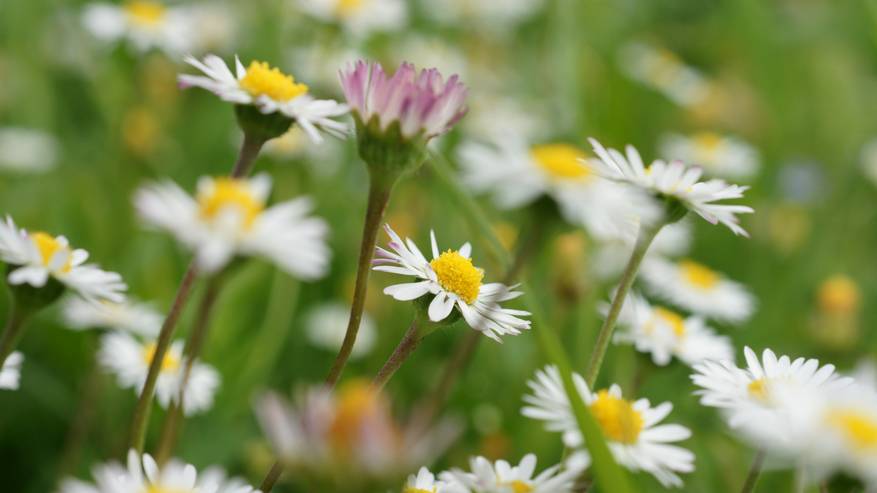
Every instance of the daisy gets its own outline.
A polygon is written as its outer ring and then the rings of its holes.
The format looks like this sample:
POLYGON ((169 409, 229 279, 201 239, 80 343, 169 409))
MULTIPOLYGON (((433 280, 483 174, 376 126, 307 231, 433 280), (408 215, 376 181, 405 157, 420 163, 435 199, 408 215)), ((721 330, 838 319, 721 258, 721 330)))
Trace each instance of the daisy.
POLYGON ((345 30, 358 37, 364 37, 374 32, 381 32, 394 31, 405 27, 408 17, 407 3, 403 0, 296 0, 298 7, 308 14, 324 22, 334 22, 340 24, 345 30))
POLYGON ((0 389, 16 390, 19 386, 20 376, 20 372, 24 357, 21 353, 16 351, 11 353, 2 364, 2 368, 0 368, 0 389))
POLYGON ((43 288, 52 279, 71 289, 85 299, 96 302, 103 300, 119 303, 124 300, 124 292, 127 288, 120 275, 114 272, 103 271, 94 265, 85 263, 89 255, 85 250, 72 248, 64 236, 54 237, 44 232, 29 232, 16 226, 11 217, 7 216, 5 222, 0 221, 0 258, 9 265, 8 282, 12 285, 27 285, 37 288, 43 288))
POLYGON ((840 468, 858 477, 872 488, 877 487, 877 394, 873 390, 860 387, 851 387, 838 395, 826 396, 822 402, 824 406, 819 414, 821 426, 815 429, 814 447, 807 451, 809 462, 821 465, 826 469, 840 468))
POLYGON ((405 485, 402 490, 402 493, 469 493, 468 489, 458 483, 455 478, 450 478, 450 481, 436 480, 435 475, 429 471, 426 467, 422 467, 416 475, 412 474, 408 478, 405 485))
POLYGON ((748 187, 733 185, 717 179, 701 182, 702 169, 695 167, 690 168, 678 161, 667 163, 661 160, 655 161, 646 168, 637 150, 631 146, 626 146, 627 157, 614 149, 607 149, 594 139, 589 139, 599 159, 586 161, 599 174, 607 178, 631 185, 653 195, 671 210, 678 204, 689 210, 694 212, 712 224, 724 224, 736 234, 748 236, 745 230, 739 226, 736 214, 754 212, 751 207, 740 205, 716 204, 715 202, 728 199, 741 198, 748 187))
POLYGON ((264 257, 286 272, 303 279, 311 280, 324 276, 328 267, 329 251, 325 241, 329 228, 323 220, 308 215, 313 207, 309 198, 300 198, 266 207, 272 180, 266 173, 251 178, 219 178, 203 177, 198 181, 196 197, 191 197, 175 184, 169 181, 147 185, 139 189, 135 196, 135 205, 142 218, 150 225, 170 232, 183 244, 194 251, 199 267, 206 272, 215 272, 225 266, 236 255, 252 255, 264 257))
MULTIPOLYGON (((115 374, 119 385, 124 388, 132 388, 139 394, 143 386, 156 349, 155 343, 144 344, 128 333, 114 332, 102 336, 98 357, 100 364, 108 371, 115 374)), ((220 376, 213 367, 196 360, 192 366, 184 394, 183 410, 186 416, 206 411, 212 406, 214 395, 220 383, 220 376)), ((185 370, 182 341, 174 341, 163 358, 156 386, 156 396, 160 405, 166 409, 171 403, 179 403, 180 386, 185 370)))
POLYGON ((55 137, 47 133, 34 129, 15 127, 0 127, 0 169, 23 173, 39 173, 47 171, 55 167, 58 159, 59 149, 59 143, 55 137))
MULTIPOLYGON (((605 280, 616 278, 622 273, 629 259, 636 244, 635 234, 624 237, 601 241, 596 246, 591 267, 599 278, 605 280)), ((666 225, 662 228, 649 246, 645 258, 660 257, 677 257, 688 252, 691 244, 692 226, 690 221, 684 219, 677 222, 666 225)))
POLYGON ((674 53, 662 48, 658 48, 645 43, 633 42, 620 49, 619 62, 622 69, 629 77, 657 90, 678 105, 688 107, 705 102, 710 94, 710 83, 700 71, 687 65, 674 53))
POLYGON ((688 136, 673 134, 665 136, 660 143, 660 153, 666 158, 704 167, 705 174, 722 178, 747 180, 757 173, 760 165, 758 153, 756 149, 742 140, 731 136, 725 136, 712 132, 701 132, 688 136))
POLYGON ((691 377, 696 386, 701 388, 697 391, 702 405, 721 408, 731 428, 741 432, 745 438, 756 443, 760 446, 775 449, 795 450, 800 445, 802 422, 801 404, 810 400, 789 398, 803 393, 831 395, 852 383, 852 378, 838 376, 833 365, 820 366, 818 360, 801 358, 793 359, 784 355, 778 358, 772 350, 766 348, 760 360, 752 349, 745 347, 744 352, 747 368, 739 368, 731 360, 717 361, 704 361, 693 366, 695 372, 691 377))
POLYGON ((462 167, 464 183, 477 192, 489 192, 500 209, 511 209, 532 203, 542 196, 548 196, 556 202, 564 218, 571 223, 584 226, 590 234, 599 239, 617 238, 636 234, 636 213, 649 205, 639 199, 634 191, 593 174, 590 168, 579 162, 587 157, 585 152, 571 145, 558 143, 528 146, 525 139, 518 136, 506 135, 491 144, 467 142, 459 146, 458 157, 462 167))
POLYGON ((431 231, 432 261, 427 260, 411 239, 403 240, 386 224, 385 229, 391 240, 388 246, 393 252, 377 247, 374 270, 415 277, 419 281, 393 285, 384 289, 384 293, 400 301, 414 300, 425 295, 434 296, 428 307, 429 321, 440 322, 449 317, 455 307, 470 327, 499 342, 502 335, 517 335, 530 328, 530 322, 518 317, 530 315, 526 311, 507 309, 500 306, 501 302, 514 299, 523 294, 514 288, 500 283, 481 284, 485 273, 473 264, 470 257, 471 246, 468 242, 456 250, 449 249, 440 253, 434 233, 431 231))
POLYGON ((298 82, 290 75, 286 74, 262 61, 252 61, 246 68, 236 56, 234 74, 222 59, 215 55, 208 55, 202 60, 189 56, 183 58, 186 62, 201 71, 205 75, 193 75, 183 74, 178 77, 181 87, 200 87, 213 93, 223 100, 239 105, 249 105, 257 107, 262 114, 279 113, 291 119, 300 126, 314 142, 322 142, 320 130, 342 138, 348 133, 347 124, 331 119, 348 113, 348 107, 333 100, 317 100, 308 94, 308 86, 298 82))
POLYGON ((156 338, 165 317, 149 304, 128 300, 117 303, 107 301, 93 302, 77 298, 71 298, 66 301, 62 308, 63 317, 68 327, 75 330, 82 330, 96 328, 115 329, 133 333, 144 337, 151 338, 156 338))
MULTIPOLYGON (((645 299, 632 292, 625 301, 619 320, 624 330, 615 333, 615 341, 633 344, 639 352, 651 353, 654 364, 666 366, 674 356, 689 366, 705 360, 733 360, 734 350, 729 338, 717 335, 700 317, 694 316, 685 318, 676 312, 660 306, 653 306, 645 299)), ((608 305, 603 309, 608 312, 608 305)))
MULTIPOLYGON (((305 331, 312 345, 337 353, 342 344, 345 335, 349 317, 350 307, 342 303, 325 303, 314 308, 308 313, 305 319, 305 331)), ((377 335, 374 321, 367 313, 363 313, 360 323, 359 332, 351 353, 351 358, 359 358, 369 353, 375 345, 377 335)))
POLYGON ((750 318, 755 308, 756 300, 746 287, 699 263, 688 259, 673 262, 657 257, 651 257, 644 262, 641 272, 642 279, 651 294, 699 315, 720 321, 735 324, 743 323, 750 318))
MULTIPOLYGON (((692 434, 688 428, 675 424, 658 425, 670 412, 673 406, 668 401, 652 408, 647 398, 634 401, 623 399, 620 387, 613 385, 608 389, 592 393, 581 376, 574 373, 575 383, 579 393, 600 427, 616 460, 630 470, 649 472, 665 487, 679 487, 683 483, 677 473, 688 473, 694 470, 694 455, 686 449, 671 444, 688 438, 692 434)), ((556 366, 549 366, 543 371, 537 371, 535 379, 527 382, 533 393, 524 397, 526 404, 522 411, 524 416, 545 421, 547 430, 563 433, 564 444, 568 447, 582 449, 584 441, 573 414, 556 366)))
POLYGON ((550 467, 533 478, 538 458, 533 454, 527 454, 516 467, 504 460, 498 460, 495 464, 483 457, 474 457, 470 459, 471 472, 466 472, 458 469, 441 475, 444 480, 455 480, 477 493, 495 492, 500 493, 516 493, 520 492, 537 493, 567 493, 573 491, 574 482, 583 470, 579 468, 562 468, 560 464, 550 467))
POLYGON ((82 22, 86 30, 98 40, 109 43, 113 43, 124 40, 130 43, 137 50, 141 52, 158 49, 172 56, 178 56, 192 49, 191 35, 197 25, 189 10, 183 7, 168 6, 158 1, 148 0, 128 0, 121 5, 108 3, 93 3, 86 6, 82 15, 82 22))

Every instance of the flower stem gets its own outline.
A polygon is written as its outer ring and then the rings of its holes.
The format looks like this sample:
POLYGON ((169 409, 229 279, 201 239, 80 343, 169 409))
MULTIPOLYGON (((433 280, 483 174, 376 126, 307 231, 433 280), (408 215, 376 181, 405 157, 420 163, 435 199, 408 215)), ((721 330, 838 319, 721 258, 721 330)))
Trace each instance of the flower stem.
POLYGON ((197 268, 194 259, 190 264, 185 273, 176 294, 170 310, 161 328, 156 344, 156 348, 147 375, 145 382, 135 409, 130 432, 130 448, 142 454, 152 400, 163 360, 172 338, 174 330, 185 305, 190 296, 197 273, 197 268))
POLYGON ((210 277, 199 304, 195 321, 184 349, 185 361, 178 392, 178 399, 170 405, 164 421, 155 457, 158 464, 164 464, 170 456, 177 439, 183 414, 185 393, 193 365, 201 352, 209 329, 212 312, 221 289, 222 279, 221 274, 210 277))
POLYGON ((13 351, 17 345, 22 335, 29 312, 23 309, 20 303, 13 296, 10 303, 10 311, 2 337, 0 337, 0 368, 2 368, 7 358, 13 351))
POLYGON ((586 371, 585 378, 590 388, 592 389, 598 375, 606 352, 610 343, 615 326, 626 297, 636 277, 640 265, 650 245, 663 226, 663 222, 653 226, 641 226, 635 245, 616 291, 608 313, 602 325, 586 371))
POLYGON ((763 450, 758 450, 751 465, 745 481, 741 490, 741 493, 749 493, 753 492, 761 471, 767 453, 763 450))
POLYGON ((381 390, 409 356, 416 349, 423 338, 419 328, 418 318, 414 319, 402 339, 390 357, 385 363, 372 382, 372 387, 377 390, 381 390))
POLYGON ((396 177, 386 178, 373 173, 371 177, 367 208, 361 245, 353 298, 348 325, 342 345, 325 382, 328 387, 334 387, 340 376, 352 351, 357 335, 364 308, 367 291, 367 286, 378 233, 392 189, 396 181, 396 177))
POLYGON ((264 479, 259 489, 262 493, 270 493, 270 492, 276 484, 280 477, 283 471, 283 467, 279 462, 275 462, 264 479))
POLYGON ((243 142, 240 150, 239 155, 231 174, 232 178, 238 178, 248 175, 254 162, 266 140, 255 136, 248 132, 245 132, 243 142))

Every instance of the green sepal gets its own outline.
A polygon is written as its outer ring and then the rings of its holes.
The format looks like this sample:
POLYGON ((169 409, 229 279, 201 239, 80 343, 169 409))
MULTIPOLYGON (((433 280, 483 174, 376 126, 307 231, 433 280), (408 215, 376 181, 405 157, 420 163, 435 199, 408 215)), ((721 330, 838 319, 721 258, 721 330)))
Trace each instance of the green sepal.
POLYGON ((27 283, 21 284, 13 284, 8 281, 9 273, 21 266, 9 264, 6 270, 6 282, 14 302, 22 313, 27 314, 34 313, 58 300, 65 291, 67 287, 51 276, 49 276, 45 285, 41 287, 34 287, 27 283))
POLYGON ((679 221, 686 216, 689 211, 689 209, 687 205, 676 197, 671 195, 665 195, 663 194, 658 197, 662 203, 664 215, 664 224, 671 224, 679 221))
POLYGON ((362 121, 358 114, 354 113, 359 155, 369 167, 373 176, 383 176, 398 177, 407 172, 413 171, 420 167, 427 158, 427 138, 422 135, 407 138, 402 135, 401 127, 398 121, 392 123, 386 130, 382 130, 377 116, 373 116, 367 123, 362 121))
POLYGON ((239 104, 234 106, 237 121, 244 133, 254 139, 265 142, 285 134, 291 127, 295 120, 279 112, 275 112, 267 114, 262 113, 256 106, 239 104))

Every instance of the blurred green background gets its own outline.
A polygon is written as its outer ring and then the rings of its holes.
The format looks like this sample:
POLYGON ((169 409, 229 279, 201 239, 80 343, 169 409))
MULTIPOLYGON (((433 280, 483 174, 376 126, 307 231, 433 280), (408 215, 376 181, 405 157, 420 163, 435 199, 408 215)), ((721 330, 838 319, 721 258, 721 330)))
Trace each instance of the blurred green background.
MULTIPOLYGON (((719 131, 738 135, 760 150, 762 166, 744 202, 757 210, 743 221, 752 239, 736 238, 726 230, 697 220, 691 256, 746 284, 759 299, 756 315, 740 329, 719 326, 738 346, 771 347, 779 353, 814 356, 848 370, 877 349, 870 302, 877 288, 875 190, 862 161, 862 146, 877 134, 877 43, 874 2, 813 0, 684 0, 669 2, 546 0, 512 22, 471 16, 451 22, 436 22, 429 1, 409 4, 409 22, 391 31, 355 37, 336 24, 313 21, 292 2, 255 0, 225 3, 235 30, 217 53, 269 61, 308 83, 317 96, 341 98, 338 84, 323 75, 339 68, 328 51, 352 50, 394 66, 399 60, 463 67, 475 118, 496 100, 520 103, 544 140, 562 140, 584 146, 589 135, 615 147, 631 142, 648 158, 656 157, 658 139, 667 132, 719 131), (617 54, 631 40, 667 49, 708 78, 717 90, 704 104, 684 107, 624 73, 617 54), (819 287, 832 275, 848 275, 860 291, 859 302, 840 318, 819 301, 819 287), (420 60, 411 39, 427 40, 435 60, 420 60)), ((202 90, 178 91, 174 77, 186 69, 177 57, 96 42, 80 24, 82 1, 7 1, 0 3, 0 125, 40 129, 58 140, 57 166, 41 175, 0 171, 0 202, 22 227, 64 234, 102 266, 123 274, 133 295, 166 309, 189 257, 168 236, 143 230, 130 206, 133 190, 148 179, 169 177, 191 191, 198 175, 227 173, 236 157, 238 137, 232 107, 202 90)), ((332 267, 328 278, 303 285, 255 259, 236 272, 222 295, 204 358, 222 373, 223 383, 213 410, 186 421, 176 455, 199 466, 221 464, 257 484, 272 460, 251 412, 252 397, 268 387, 286 393, 300 384, 321 382, 335 355, 308 343, 303 326, 308 310, 326 301, 350 301, 366 194, 366 174, 351 141, 326 143, 327 150, 263 154, 256 169, 273 175, 275 202, 305 193, 315 198, 317 213, 331 224, 332 267)), ((19 349, 27 356, 20 391, 0 391, 0 475, 4 492, 50 492, 62 473, 86 477, 91 464, 122 455, 135 398, 131 389, 119 389, 110 375, 92 372, 98 333, 65 330, 56 306, 34 319, 19 349), (88 425, 74 433, 78 419, 88 425)), ((560 437, 519 414, 527 379, 545 362, 531 333, 496 343, 484 340, 454 390, 446 411, 466 423, 464 435, 434 467, 463 466, 473 453, 518 460, 526 452, 538 453, 542 467, 560 460, 560 437)), ((659 369, 628 346, 612 346, 600 381, 630 387, 638 364, 649 371, 637 395, 658 403, 669 399, 676 406, 668 421, 691 427, 694 436, 682 444, 697 454, 695 473, 685 476, 685 492, 738 491, 753 452, 731 436, 716 411, 698 405, 685 366, 677 362, 659 369)), ((586 363, 598 319, 585 300, 606 297, 607 287, 587 274, 593 243, 570 227, 550 238, 525 273, 580 370, 586 363)), ((501 277, 475 232, 427 165, 399 186, 386 216, 396 229, 424 246, 431 227, 445 246, 473 240, 475 262, 487 269, 487 280, 501 277)), ((460 325, 432 335, 388 385, 400 417, 432 387, 446 359, 468 328, 460 325)), ((392 350, 410 321, 411 307, 380 294, 392 276, 374 274, 367 309, 377 322, 378 340, 373 350, 347 367, 345 378, 372 376, 392 350)), ((517 232, 525 214, 499 211, 480 198, 502 232, 517 232)), ((789 471, 767 471, 758 490, 788 491, 793 479, 789 471)), ((453 148, 468 130, 465 124, 437 144, 453 161, 453 148)), ((643 491, 659 490, 658 482, 643 474, 634 476, 643 491)), ((192 314, 189 309, 180 328, 183 337, 192 314)), ((156 408, 151 433, 164 414, 156 408)))

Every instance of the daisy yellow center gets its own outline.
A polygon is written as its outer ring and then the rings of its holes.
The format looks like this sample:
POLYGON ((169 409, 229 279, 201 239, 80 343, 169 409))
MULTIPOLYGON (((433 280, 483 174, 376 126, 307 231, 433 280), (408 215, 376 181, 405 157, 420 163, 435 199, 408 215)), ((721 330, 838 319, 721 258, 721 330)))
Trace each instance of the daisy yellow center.
POLYGON ((461 255, 456 251, 448 250, 430 262, 430 265, 437 275, 439 284, 446 290, 455 293, 468 304, 474 303, 478 295, 484 274, 482 270, 474 266, 471 260, 461 255))
POLYGON ((295 82, 292 76, 284 73, 275 67, 271 68, 267 62, 253 61, 246 70, 244 77, 239 80, 239 85, 253 97, 266 96, 276 101, 285 102, 307 93, 308 89, 307 85, 295 82))
MULTIPOLYGON (((56 253, 64 248, 56 238, 45 232, 36 232, 29 235, 37 248, 44 266, 48 267, 56 253)), ((68 273, 72 267, 71 262, 72 260, 69 255, 61 270, 68 273)))
MULTIPOLYGON (((169 352, 166 352, 161 365, 161 372, 173 372, 179 369, 180 365, 180 360, 169 352)), ((143 352, 143 359, 147 365, 151 365, 156 353, 156 343, 152 343, 144 347, 143 352)))
POLYGON ((627 444, 632 444, 637 442, 638 437, 644 426, 644 420, 642 414, 633 408, 632 404, 623 398, 615 397, 605 390, 601 390, 597 394, 596 400, 590 404, 590 410, 599 424, 605 436, 614 441, 627 444))
POLYGON ((426 489, 413 487, 411 486, 406 486, 404 490, 403 489, 403 493, 436 493, 438 488, 434 487, 433 488, 428 490, 426 489))
POLYGON ((714 132, 701 132, 693 135, 693 140, 699 148, 707 152, 714 152, 720 147, 723 141, 722 136, 714 132))
POLYGON ((342 17, 350 15, 356 12, 362 8, 365 0, 338 0, 335 9, 337 14, 342 17))
POLYGON ((338 391, 334 413, 328 431, 329 440, 338 451, 342 452, 349 451, 351 441, 357 439, 360 435, 359 431, 367 421, 380 411, 380 402, 377 394, 367 382, 357 380, 347 384, 338 391))
POLYGON ((827 418, 829 423, 841 431, 846 437, 856 448, 863 449, 877 449, 877 420, 872 416, 866 415, 855 410, 837 410, 830 413, 827 418))
POLYGON ((679 268, 684 279, 689 283, 695 287, 704 290, 710 290, 716 287, 720 280, 720 275, 706 266, 690 260, 684 260, 679 262, 679 268))
POLYGON ((580 179, 589 176, 590 172, 579 160, 585 158, 586 154, 581 150, 573 146, 565 144, 547 144, 533 147, 530 152, 533 160, 538 164, 541 169, 554 179, 580 179))
POLYGON ((166 15, 167 11, 166 7, 160 3, 146 0, 130 1, 124 6, 124 10, 130 20, 135 23, 146 26, 153 26, 158 24, 163 21, 166 15))
POLYGON ((769 391, 767 382, 763 377, 758 379, 754 380, 748 384, 747 389, 749 395, 758 401, 765 403, 769 400, 769 391))
POLYGON ((212 187, 198 195, 198 201, 201 217, 207 219, 214 219, 221 211, 231 208, 236 209, 242 217, 245 225, 249 227, 264 208, 263 202, 254 196, 247 182, 243 180, 223 177, 215 179, 212 187))
POLYGON ((661 307, 656 307, 653 312, 657 318, 670 326, 674 333, 679 337, 684 336, 686 330, 683 317, 674 311, 661 307))
POLYGON ((533 490, 532 486, 523 481, 519 480, 515 480, 504 483, 505 486, 509 487, 512 493, 531 493, 533 490))

